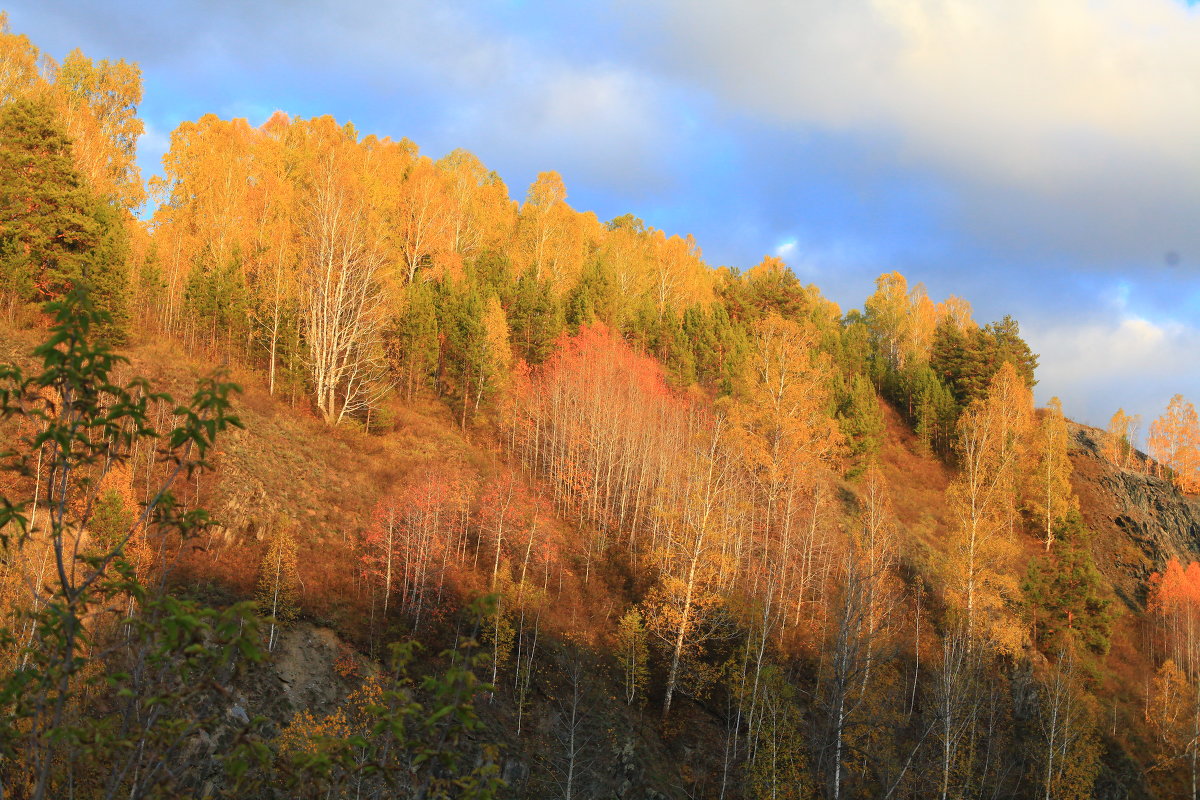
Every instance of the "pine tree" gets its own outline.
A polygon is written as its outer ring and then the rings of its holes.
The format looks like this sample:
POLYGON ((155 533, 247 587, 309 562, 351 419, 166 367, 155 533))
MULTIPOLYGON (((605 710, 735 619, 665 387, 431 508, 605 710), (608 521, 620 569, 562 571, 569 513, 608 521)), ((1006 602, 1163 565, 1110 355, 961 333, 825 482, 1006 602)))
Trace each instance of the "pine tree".
POLYGON ((561 332, 562 324, 558 307, 553 298, 549 281, 537 279, 531 269, 521 276, 517 281, 509 310, 509 320, 513 341, 519 354, 528 364, 537 365, 545 361, 553 350, 555 340, 561 332))
POLYGON ((22 300, 61 298, 84 274, 90 255, 98 240, 99 227, 93 214, 94 202, 72 162, 70 141, 58 124, 50 106, 44 102, 26 98, 9 103, 0 110, 0 230, 5 241, 1 283, 9 291, 23 292, 22 300))
POLYGON ((842 401, 838 415, 840 428, 848 444, 850 466, 848 478, 859 474, 874 462, 882 445, 885 424, 882 410, 873 384, 864 375, 854 375, 848 392, 842 401))
POLYGON ((1112 621, 1111 601, 1102 595, 1103 580, 1093 560, 1090 547, 1091 531, 1087 528, 1077 510, 1071 510, 1055 527, 1053 548, 1048 554, 1031 560, 1021 587, 1034 630, 1034 641, 1045 652, 1061 652, 1072 639, 1094 654, 1102 655, 1108 652, 1112 621))

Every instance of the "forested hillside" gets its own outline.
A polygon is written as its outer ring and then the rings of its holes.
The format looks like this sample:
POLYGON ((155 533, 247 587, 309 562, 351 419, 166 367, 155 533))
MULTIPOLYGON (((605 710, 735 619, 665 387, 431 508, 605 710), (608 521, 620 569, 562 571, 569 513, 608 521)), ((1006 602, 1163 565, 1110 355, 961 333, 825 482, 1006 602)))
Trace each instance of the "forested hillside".
POLYGON ((134 162, 142 81, 137 66, 72 54, 57 64, 0 19, 0 597, 0 798, 118 797, 1047 798, 1197 797, 1200 763, 1200 429, 1194 406, 1178 395, 1138 448, 1137 422, 1119 409, 1105 432, 1067 421, 1057 400, 1034 408, 1038 362, 1011 316, 981 325, 964 298, 939 300, 886 267, 860 309, 841 309, 772 256, 745 269, 707 265, 695 238, 652 229, 631 213, 606 222, 570 206, 562 177, 547 170, 520 197, 468 151, 431 159, 410 141, 361 135, 350 122, 274 114, 262 125, 208 115, 175 129, 159 176, 144 184, 134 162))

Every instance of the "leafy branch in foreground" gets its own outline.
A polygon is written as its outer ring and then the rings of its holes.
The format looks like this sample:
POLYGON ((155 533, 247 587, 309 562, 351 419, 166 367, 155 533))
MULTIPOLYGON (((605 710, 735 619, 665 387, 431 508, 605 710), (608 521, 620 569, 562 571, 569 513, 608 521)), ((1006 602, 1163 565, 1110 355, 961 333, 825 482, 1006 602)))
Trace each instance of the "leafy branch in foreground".
POLYGON ((460 776, 457 765, 464 739, 481 729, 471 701, 480 688, 471 656, 454 657, 444 677, 427 679, 421 691, 433 701, 430 711, 416 702, 401 676, 416 646, 397 645, 393 681, 379 687, 365 708, 371 724, 347 740, 315 739, 302 755, 271 747, 264 720, 248 718, 227 689, 242 668, 264 659, 252 601, 217 610, 165 592, 168 553, 209 526, 207 513, 176 500, 174 485, 210 468, 217 438, 230 427, 241 427, 230 402, 238 387, 218 375, 201 381, 189 401, 180 405, 139 378, 120 383, 115 376, 127 360, 97 342, 94 333, 106 320, 80 291, 46 307, 54 320, 47 339, 33 351, 41 370, 29 375, 18 365, 0 365, 0 423, 11 445, 0 454, 0 471, 8 476, 0 500, 0 576, 3 586, 0 626, 0 798, 275 797, 281 787, 291 787, 291 797, 323 785, 326 797, 339 796, 334 785, 355 785, 358 796, 376 796, 402 786, 423 797, 492 797, 499 784, 491 758, 460 776), (159 468, 137 515, 113 511, 113 488, 139 446, 155 449, 159 468), (162 433, 151 424, 152 412, 170 408, 178 424, 162 433))

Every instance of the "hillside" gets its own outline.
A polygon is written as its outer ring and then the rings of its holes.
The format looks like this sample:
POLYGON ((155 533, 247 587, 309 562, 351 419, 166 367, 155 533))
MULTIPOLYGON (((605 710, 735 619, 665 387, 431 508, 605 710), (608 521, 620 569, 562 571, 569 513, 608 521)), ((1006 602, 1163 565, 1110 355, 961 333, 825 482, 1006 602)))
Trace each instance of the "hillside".
POLYGON ((262 125, 206 114, 172 132, 159 177, 144 185, 134 159, 142 84, 137 66, 72 53, 59 65, 0 19, 0 585, 0 800, 155 798, 492 800, 496 798, 794 800, 861 798, 1197 798, 1200 763, 1200 415, 1178 394, 1137 440, 1138 419, 1118 409, 1105 431, 1068 421, 1058 397, 1037 408, 1032 389, 1047 373, 1012 315, 984 323, 963 297, 937 298, 898 271, 881 273, 859 308, 842 308, 773 254, 746 268, 709 265, 695 237, 655 229, 631 213, 607 221, 569 204, 562 175, 542 171, 518 201, 500 176, 464 149, 434 160, 410 140, 362 133, 352 122, 274 112, 262 125), (149 189, 157 199, 146 220, 134 215, 149 189))

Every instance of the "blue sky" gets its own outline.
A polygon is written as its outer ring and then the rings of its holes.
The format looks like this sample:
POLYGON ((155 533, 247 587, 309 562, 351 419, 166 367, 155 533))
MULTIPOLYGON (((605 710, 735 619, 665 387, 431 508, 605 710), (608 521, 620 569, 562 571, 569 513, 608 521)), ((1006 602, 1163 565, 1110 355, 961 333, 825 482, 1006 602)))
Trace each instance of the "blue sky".
POLYGON ((1153 418, 1176 391, 1200 402, 1200 7, 1182 0, 618 0, 603 3, 521 2, 206 2, 9 2, 12 27, 58 58, 77 45, 93 57, 128 58, 144 69, 146 131, 138 156, 145 175, 154 173, 174 125, 208 112, 261 122, 275 109, 352 121, 364 132, 410 138, 433 157, 464 146, 501 174, 518 199, 541 169, 562 172, 572 205, 607 218, 630 212, 671 233, 694 233, 710 264, 745 267, 774 252, 845 308, 860 306, 878 273, 898 269, 937 298, 956 293, 971 301, 981 322, 1012 313, 1042 360, 1038 400, 1059 394, 1069 415, 1101 426, 1118 406, 1153 418))

